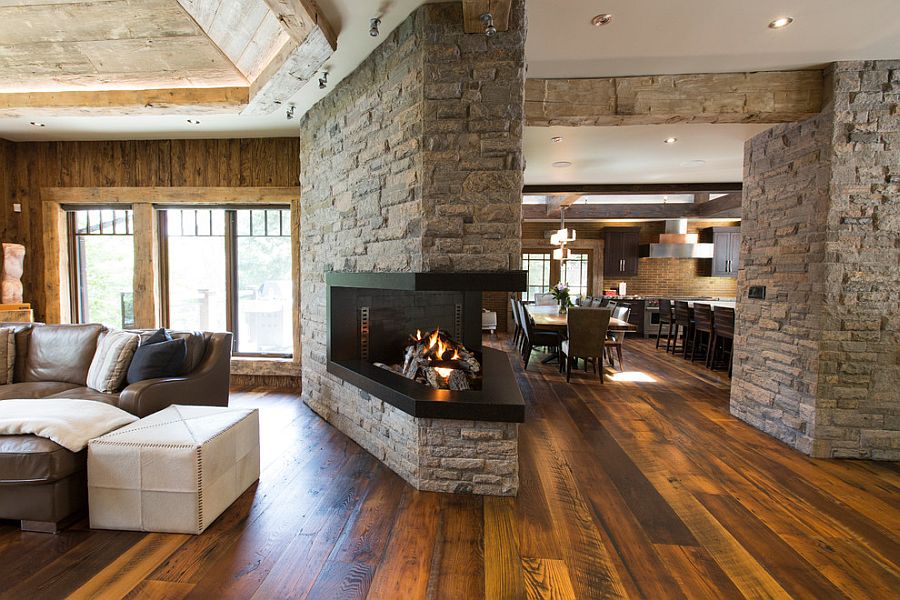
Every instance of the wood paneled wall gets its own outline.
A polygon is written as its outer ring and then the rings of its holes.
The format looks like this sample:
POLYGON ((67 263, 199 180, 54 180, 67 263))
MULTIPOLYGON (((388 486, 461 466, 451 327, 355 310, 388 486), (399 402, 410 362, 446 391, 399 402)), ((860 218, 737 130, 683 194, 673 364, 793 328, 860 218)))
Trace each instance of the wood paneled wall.
POLYGON ((43 271, 43 222, 41 189, 52 187, 173 187, 208 186, 224 187, 299 186, 299 141, 295 138, 268 138, 262 139, 186 140, 77 142, 55 142, 0 144, 0 165, 6 153, 13 155, 4 171, 10 173, 12 193, 3 194, 3 240, 26 244, 25 300, 34 304, 37 319, 43 318, 45 305, 43 271), (13 202, 22 203, 22 213, 12 213, 13 202))

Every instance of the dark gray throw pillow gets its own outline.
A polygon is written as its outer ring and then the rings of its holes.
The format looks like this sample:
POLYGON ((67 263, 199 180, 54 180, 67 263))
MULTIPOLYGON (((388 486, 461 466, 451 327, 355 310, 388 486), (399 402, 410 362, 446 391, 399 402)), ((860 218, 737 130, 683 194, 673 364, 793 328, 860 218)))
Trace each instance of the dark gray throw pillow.
POLYGON ((176 339, 149 344, 145 343, 137 348, 126 375, 126 381, 129 385, 136 382, 148 379, 177 376, 181 373, 186 357, 187 347, 184 339, 176 339))
POLYGON ((163 342, 172 340, 171 336, 165 328, 160 328, 148 337, 142 340, 141 345, 149 345, 163 342))

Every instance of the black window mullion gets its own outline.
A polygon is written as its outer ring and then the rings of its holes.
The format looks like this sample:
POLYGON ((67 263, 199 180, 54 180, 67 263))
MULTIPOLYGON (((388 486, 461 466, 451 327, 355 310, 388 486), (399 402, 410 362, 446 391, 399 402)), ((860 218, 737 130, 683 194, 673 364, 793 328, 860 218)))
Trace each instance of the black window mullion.
POLYGON ((233 352, 238 348, 238 291, 237 254, 237 227, 235 210, 225 210, 225 230, 226 272, 226 326, 233 335, 233 352))

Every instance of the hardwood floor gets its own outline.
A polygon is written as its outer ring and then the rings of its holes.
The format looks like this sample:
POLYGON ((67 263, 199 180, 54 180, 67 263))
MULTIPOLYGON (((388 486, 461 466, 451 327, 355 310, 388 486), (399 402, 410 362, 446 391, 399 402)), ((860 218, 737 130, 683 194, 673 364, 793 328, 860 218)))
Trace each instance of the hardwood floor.
POLYGON ((233 394, 234 405, 261 407, 262 478, 201 536, 91 531, 83 521, 57 536, 21 532, 11 523, 0 524, 0 597, 7 598, 305 598, 655 598, 896 598, 900 587, 897 561, 900 556, 900 469, 893 463, 809 460, 727 414, 728 379, 656 349, 646 341, 626 344, 626 373, 601 386, 596 376, 574 371, 570 386, 554 367, 533 360, 526 374, 515 362, 528 405, 527 422, 520 428, 521 488, 517 499, 455 496, 418 492, 306 408, 294 394, 244 389, 233 394))

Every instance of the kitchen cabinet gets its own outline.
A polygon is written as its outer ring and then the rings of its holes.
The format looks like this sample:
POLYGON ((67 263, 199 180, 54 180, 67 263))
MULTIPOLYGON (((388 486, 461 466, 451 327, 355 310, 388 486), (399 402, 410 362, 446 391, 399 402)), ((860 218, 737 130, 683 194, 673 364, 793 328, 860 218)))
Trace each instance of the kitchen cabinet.
POLYGON ((606 228, 604 232, 604 279, 619 276, 634 276, 638 275, 640 228, 606 228))
POLYGON ((736 277, 738 269, 741 237, 740 228, 734 227, 718 227, 704 230, 704 240, 713 243, 713 252, 711 276, 720 277, 736 277))

